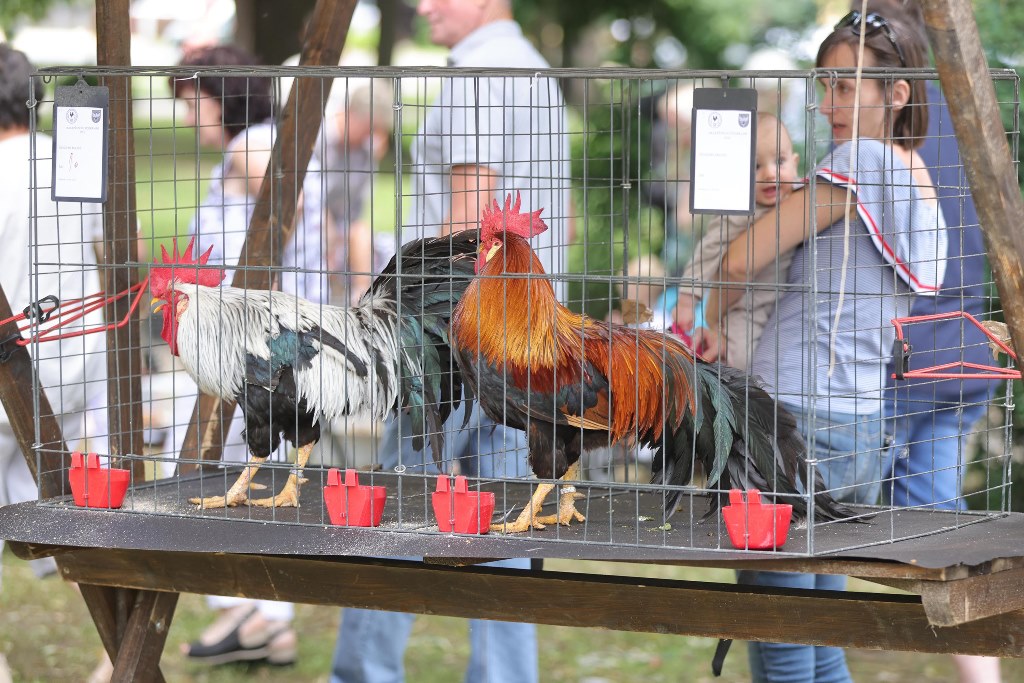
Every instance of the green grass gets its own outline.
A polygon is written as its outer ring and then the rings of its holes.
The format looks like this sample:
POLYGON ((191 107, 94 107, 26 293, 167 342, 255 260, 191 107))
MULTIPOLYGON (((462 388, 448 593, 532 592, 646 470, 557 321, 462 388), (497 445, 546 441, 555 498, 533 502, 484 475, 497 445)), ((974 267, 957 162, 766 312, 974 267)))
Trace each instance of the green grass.
MULTIPOLYGON (((653 683, 718 681, 732 683, 749 680, 743 645, 736 644, 721 679, 711 678, 710 662, 716 643, 708 639, 590 629, 542 626, 538 629, 542 681, 602 683, 641 681, 653 683)), ((98 661, 102 649, 84 604, 72 585, 53 577, 37 581, 27 564, 4 552, 4 583, 0 595, 0 647, 7 657, 17 681, 83 681, 98 661)), ((190 663, 179 652, 180 645, 194 639, 211 620, 202 597, 184 594, 179 602, 160 666, 168 682, 222 683, 277 681, 307 683, 326 682, 337 631, 339 609, 298 604, 295 624, 300 635, 299 660, 295 667, 229 666, 212 668, 190 663)), ((417 683, 447 683, 461 679, 468 656, 466 625, 460 618, 420 617, 416 623, 406 656, 407 680, 417 683)), ((896 652, 853 650, 847 654, 856 681, 929 683, 956 680, 949 657, 896 652)), ((549 561, 548 569, 712 581, 731 581, 731 571, 585 562, 549 561)), ((1024 680, 1024 660, 1008 660, 1003 662, 1004 681, 1024 680)), ((877 586, 854 581, 850 588, 878 590, 877 586)), ((842 616, 837 613, 836 628, 842 628, 842 616)))

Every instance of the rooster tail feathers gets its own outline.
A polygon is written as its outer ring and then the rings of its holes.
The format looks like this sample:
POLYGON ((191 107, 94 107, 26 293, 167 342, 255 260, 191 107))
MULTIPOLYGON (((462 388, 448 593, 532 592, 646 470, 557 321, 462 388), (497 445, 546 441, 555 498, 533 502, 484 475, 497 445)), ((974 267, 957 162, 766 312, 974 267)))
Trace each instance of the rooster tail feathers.
MULTIPOLYGON (((716 514, 729 488, 756 488, 767 493, 789 494, 786 501, 793 504, 795 519, 806 516, 805 482, 807 475, 806 446, 793 416, 776 402, 757 381, 741 371, 719 364, 710 364, 698 360, 693 366, 693 385, 696 396, 694 415, 682 421, 672 434, 666 435, 666 451, 662 476, 664 483, 681 486, 689 483, 695 457, 700 459, 707 476, 707 488, 720 490, 719 495, 713 496, 708 516, 716 514)), ((826 491, 820 475, 815 471, 815 514, 822 520, 844 519, 853 515, 852 511, 837 503, 826 491)), ((666 514, 671 514, 683 492, 678 491, 666 501, 666 514)))
POLYGON ((403 367, 399 368, 402 395, 401 406, 408 409, 414 447, 422 449, 425 440, 429 440, 433 458, 439 465, 442 460, 444 422, 461 401, 462 379, 448 341, 448 328, 451 315, 473 276, 479 241, 475 231, 464 231, 451 236, 414 240, 403 246, 376 278, 358 304, 363 307, 382 308, 395 317, 403 367))

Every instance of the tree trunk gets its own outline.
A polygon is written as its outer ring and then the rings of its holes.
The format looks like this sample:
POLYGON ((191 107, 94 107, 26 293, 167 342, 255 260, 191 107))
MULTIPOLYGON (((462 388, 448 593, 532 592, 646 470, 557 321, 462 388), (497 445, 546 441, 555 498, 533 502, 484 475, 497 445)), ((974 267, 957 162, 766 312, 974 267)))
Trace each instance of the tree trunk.
POLYGON ((300 52, 305 23, 310 16, 316 0, 292 0, 288 2, 277 0, 236 0, 236 21, 235 38, 238 45, 249 50, 259 58, 260 63, 277 65, 300 52))

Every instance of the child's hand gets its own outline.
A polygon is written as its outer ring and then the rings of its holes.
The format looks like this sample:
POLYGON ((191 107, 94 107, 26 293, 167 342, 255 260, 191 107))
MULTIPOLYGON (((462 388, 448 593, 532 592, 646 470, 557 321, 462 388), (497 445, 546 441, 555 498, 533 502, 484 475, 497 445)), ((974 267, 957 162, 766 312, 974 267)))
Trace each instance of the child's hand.
POLYGON ((673 315, 676 323, 681 329, 688 332, 692 330, 694 325, 694 310, 698 300, 694 297, 680 292, 673 315))
POLYGON ((696 349, 705 360, 712 361, 718 360, 724 362, 724 346, 721 338, 718 332, 708 327, 699 327, 694 331, 692 336, 693 342, 693 348, 696 349))

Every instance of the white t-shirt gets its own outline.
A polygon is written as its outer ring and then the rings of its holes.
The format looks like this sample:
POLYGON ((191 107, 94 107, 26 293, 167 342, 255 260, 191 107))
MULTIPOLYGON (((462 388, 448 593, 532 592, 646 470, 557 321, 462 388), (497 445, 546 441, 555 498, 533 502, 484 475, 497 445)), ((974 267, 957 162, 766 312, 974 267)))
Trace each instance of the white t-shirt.
MULTIPOLYGON (((0 272, 0 281, 13 312, 18 313, 32 302, 52 294, 62 302, 98 293, 101 289, 93 244, 102 234, 101 204, 54 202, 50 199, 52 171, 52 138, 39 132, 35 136, 35 174, 31 172, 32 136, 27 133, 0 141, 0 241, 7 256, 0 272)), ((97 333, 40 343, 37 350, 33 343, 26 348, 38 358, 39 377, 55 414, 79 412, 85 408, 89 397, 102 397, 106 390, 106 358, 103 352, 105 335, 97 333)), ((96 311, 64 328, 69 331, 103 325, 103 312, 96 311)), ((51 319, 42 329, 57 325, 57 319, 51 319)), ((0 420, 7 424, 7 416, 0 411, 0 420)))

